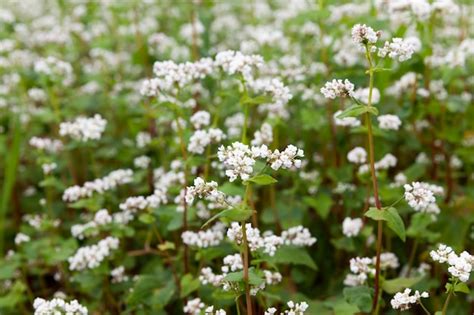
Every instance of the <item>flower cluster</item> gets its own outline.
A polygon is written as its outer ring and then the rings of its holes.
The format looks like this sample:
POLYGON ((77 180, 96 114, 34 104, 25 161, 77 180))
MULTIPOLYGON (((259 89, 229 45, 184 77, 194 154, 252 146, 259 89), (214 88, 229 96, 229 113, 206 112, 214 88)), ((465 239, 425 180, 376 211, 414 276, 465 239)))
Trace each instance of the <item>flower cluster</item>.
POLYGON ((353 237, 358 235, 363 225, 363 223, 362 219, 358 218, 353 219, 349 217, 346 217, 343 222, 342 229, 343 227, 343 234, 348 237, 353 237))
POLYGON ((443 244, 440 244, 437 249, 430 252, 430 255, 433 260, 440 263, 446 263, 449 265, 448 272, 454 277, 458 279, 463 282, 467 282, 469 280, 470 274, 474 268, 474 256, 465 251, 458 255, 454 252, 452 248, 443 244))
POLYGON ((424 292, 420 293, 417 289, 412 296, 411 294, 410 296, 411 290, 412 289, 407 288, 402 292, 400 292, 396 293, 390 302, 393 309, 396 309, 402 311, 407 310, 411 308, 412 304, 415 304, 420 303, 420 299, 423 298, 428 298, 429 296, 428 292, 424 292))
POLYGON ((132 182, 133 171, 129 169, 120 169, 111 172, 105 177, 86 182, 81 186, 76 185, 66 189, 63 194, 62 199, 67 202, 74 202, 82 198, 92 197, 93 193, 97 193, 101 194, 107 191, 114 189, 118 186, 132 182))
POLYGON ((67 315, 88 315, 88 309, 80 304, 77 300, 73 300, 69 302, 59 298, 55 298, 49 301, 41 298, 36 298, 33 303, 34 315, 48 315, 53 314, 58 315, 62 314, 67 315))
POLYGON ((422 182, 413 182, 410 184, 405 184, 404 186, 405 192, 404 197, 408 204, 416 211, 431 213, 439 213, 439 209, 436 204, 436 200, 435 196, 443 193, 442 187, 441 189, 437 186, 422 182))
POLYGON ((92 269, 98 267, 104 259, 112 254, 112 250, 118 249, 119 245, 119 239, 112 237, 107 237, 96 244, 89 246, 85 246, 78 249, 76 253, 72 256, 68 258, 69 266, 70 271, 76 270, 80 271, 86 269, 92 269))
POLYGON ((82 142, 86 142, 92 140, 99 140, 104 132, 107 122, 101 115, 97 114, 91 118, 83 117, 77 117, 74 121, 70 122, 62 122, 59 127, 59 134, 62 136, 69 136, 74 139, 82 142))
POLYGON ((333 79, 332 81, 328 82, 326 82, 324 87, 322 87, 320 91, 324 96, 325 97, 330 99, 334 99, 337 97, 354 97, 354 84, 352 84, 349 80, 345 79, 344 81, 340 79, 339 80, 333 79))

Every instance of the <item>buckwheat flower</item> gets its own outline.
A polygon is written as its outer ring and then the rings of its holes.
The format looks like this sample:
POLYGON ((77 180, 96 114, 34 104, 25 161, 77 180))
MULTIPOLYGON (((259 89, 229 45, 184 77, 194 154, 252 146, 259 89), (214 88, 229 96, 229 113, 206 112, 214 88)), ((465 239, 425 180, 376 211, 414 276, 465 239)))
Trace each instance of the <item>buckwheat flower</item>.
POLYGON ((196 299, 188 300, 188 301, 185 306, 184 305, 183 311, 185 314, 196 315, 200 315, 202 310, 205 308, 205 304, 198 298, 194 298, 196 299))
POLYGON ((346 217, 344 220, 342 225, 343 229, 343 234, 348 237, 353 237, 358 235, 363 225, 363 221, 359 218, 351 219, 350 217, 346 217))
POLYGON ((304 152, 300 149, 293 145, 288 145, 284 151, 280 152, 279 150, 275 150, 268 158, 268 163, 270 163, 270 167, 275 170, 277 170, 281 168, 285 169, 289 169, 293 167, 300 168, 301 166, 301 160, 297 158, 304 157, 304 152))
POLYGON ((206 308, 204 312, 205 312, 205 315, 225 315, 227 314, 225 310, 222 309, 214 310, 214 306, 210 306, 206 308))
POLYGON ((201 177, 194 178, 194 185, 187 187, 186 192, 186 201, 191 205, 195 197, 204 198, 210 201, 215 202, 222 204, 225 200, 225 194, 217 190, 218 184, 214 181, 209 182, 205 182, 201 177))
POLYGON ((277 309, 273 307, 270 308, 269 308, 265 311, 264 315, 275 315, 277 311, 277 309))
POLYGON ((304 315, 305 311, 309 308, 309 306, 306 302, 296 303, 292 302, 294 301, 290 301, 286 303, 290 309, 285 311, 283 314, 294 315, 304 315))
POLYGON ((239 142, 235 142, 230 146, 225 147, 223 146, 219 147, 218 152, 218 159, 222 162, 225 169, 226 169, 225 173, 229 178, 230 183, 234 181, 240 177, 242 181, 248 180, 253 172, 253 167, 256 161, 252 156, 252 153, 249 146, 239 142))
POLYGON ((399 117, 395 115, 391 115, 387 114, 388 115, 381 115, 377 117, 378 123, 379 121, 379 126, 381 129, 390 130, 398 130, 401 124, 401 121, 399 117))
POLYGON ((54 163, 46 163, 41 165, 43 172, 44 175, 48 175, 52 173, 52 171, 56 169, 57 168, 57 164, 53 162, 54 163))
POLYGON ((29 140, 29 144, 33 147, 40 150, 43 150, 49 153, 57 153, 63 149, 63 144, 60 140, 45 138, 33 137, 29 140))
POLYGON ((380 32, 376 32, 370 27, 364 24, 358 24, 354 25, 351 32, 353 41, 361 46, 368 44, 375 44, 380 36, 380 32))
POLYGON ((193 125, 195 129, 200 129, 205 126, 208 126, 210 123, 211 116, 210 116, 209 112, 201 110, 194 113, 190 119, 191 124, 193 125))
POLYGON ((392 298, 391 303, 393 309, 398 309, 402 311, 410 309, 414 303, 415 304, 420 303, 420 299, 423 298, 428 298, 429 296, 428 292, 423 292, 420 294, 419 290, 415 291, 414 295, 410 295, 411 291, 411 289, 407 288, 402 292, 400 292, 396 293, 394 297, 392 298))
POLYGON ((404 184, 405 191, 404 195, 405 199, 411 208, 412 207, 416 211, 422 211, 426 209, 429 205, 436 202, 433 192, 420 182, 413 182, 410 184, 404 184))
POLYGON ((34 71, 40 74, 47 76, 52 79, 57 80, 61 80, 62 83, 67 86, 73 83, 74 77, 73 69, 71 64, 58 59, 52 56, 48 56, 50 57, 43 58, 36 61, 34 65, 34 71))
POLYGON ((239 253, 231 255, 228 255, 223 258, 223 262, 224 266, 221 268, 223 272, 223 273, 227 274, 226 273, 238 271, 243 269, 243 266, 242 257, 239 253))
POLYGON ((444 244, 439 244, 437 250, 434 250, 430 252, 430 255, 433 260, 440 263, 444 263, 448 261, 449 256, 453 253, 453 249, 450 247, 444 244))
POLYGON ((147 169, 149 165, 151 162, 151 158, 147 156, 143 155, 142 156, 136 157, 134 160, 134 166, 138 168, 145 169, 147 169))
POLYGON ((330 99, 334 99, 337 97, 353 97, 354 95, 354 84, 352 84, 349 80, 345 79, 344 81, 340 79, 333 79, 332 81, 326 82, 324 87, 322 87, 320 91, 325 97, 330 99))
POLYGON ((112 251, 118 249, 119 243, 119 239, 109 236, 96 244, 89 246, 85 246, 78 249, 74 255, 68 258, 69 265, 69 269, 72 271, 76 270, 80 271, 86 269, 92 269, 98 267, 102 261, 112 254, 112 251))
POLYGON ((69 136, 75 140, 86 142, 90 140, 99 140, 106 127, 107 121, 103 119, 101 115, 97 114, 91 118, 83 117, 77 117, 74 121, 70 122, 62 122, 59 127, 59 134, 62 136, 69 136))
POLYGON ((217 275, 213 273, 211 268, 207 267, 203 268, 202 267, 199 278, 201 284, 205 285, 209 284, 216 287, 220 286, 225 275, 217 275))
POLYGON ((466 282, 469 280, 470 274, 473 268, 472 263, 472 256, 465 252, 464 251, 464 255, 460 256, 453 254, 449 255, 448 260, 449 267, 448 272, 454 277, 458 278, 461 282, 466 282))
POLYGON ((355 257, 350 260, 350 269, 352 273, 357 274, 374 274, 375 270, 373 266, 373 261, 371 258, 367 257, 355 257))
POLYGON ((147 145, 151 143, 151 137, 150 133, 146 132, 139 132, 136 136, 136 141, 135 139, 138 148, 143 148, 147 146, 147 145))
POLYGON ((211 128, 208 130, 196 130, 194 134, 190 137, 188 147, 188 151, 194 153, 199 154, 203 154, 206 147, 213 143, 218 143, 222 141, 222 140, 226 138, 225 134, 220 129, 216 128, 211 128))
POLYGON ((44 102, 47 100, 47 96, 46 92, 42 89, 36 88, 32 88, 28 90, 28 97, 35 102, 41 103, 39 102, 44 102))
POLYGON ((342 113, 342 112, 343 111, 339 110, 335 112, 333 116, 334 122, 337 126, 348 127, 357 127, 361 125, 361 123, 358 119, 354 117, 350 117, 338 118, 338 115, 342 113))
POLYGON ((271 144, 273 140, 273 132, 272 127, 271 125, 267 123, 263 123, 260 129, 254 133, 254 138, 251 142, 252 147, 253 146, 259 146, 264 144, 267 145, 271 144))
POLYGON ((77 300, 73 300, 69 302, 65 302, 62 298, 54 298, 50 301, 40 298, 35 298, 33 305, 34 311, 34 315, 57 315, 61 314, 72 315, 87 315, 88 311, 86 307, 82 306, 77 300))
POLYGON ((355 148, 348 152, 347 157, 348 161, 352 163, 358 164, 362 164, 366 162, 367 158, 367 153, 365 149, 361 147, 355 147, 355 148))
POLYGON ((245 118, 243 113, 239 112, 226 118, 224 122, 224 124, 227 128, 227 133, 230 138, 234 138, 240 136, 242 127, 244 123, 245 118))
POLYGON ((224 237, 224 227, 222 223, 216 223, 213 227, 207 230, 203 231, 201 230, 197 232, 190 231, 186 231, 182 233, 181 237, 183 241, 183 243, 189 245, 187 246, 192 246, 200 248, 206 248, 219 245, 223 241, 224 237))
POLYGON ((366 273, 354 274, 348 273, 350 274, 347 274, 343 282, 344 285, 346 286, 353 287, 363 285, 367 280, 367 275, 366 273))
MULTIPOLYGON (((384 253, 381 253, 380 258, 380 265, 382 270, 389 269, 387 268, 395 269, 399 267, 399 261, 397 257, 394 253, 388 252, 384 253)), ((376 261, 376 257, 373 257, 373 263, 375 266, 376 261)))
POLYGON ((375 169, 378 170, 383 170, 387 169, 391 167, 395 167, 397 164, 397 158, 393 155, 389 153, 385 155, 380 160, 375 163, 375 169))
POLYGON ((229 50, 227 51, 220 52, 216 55, 214 63, 218 66, 222 68, 227 74, 232 75, 236 73, 241 73, 246 81, 251 80, 252 68, 259 68, 264 65, 263 57, 258 55, 245 55, 238 51, 233 51, 229 50))
POLYGON ((395 60, 402 62, 410 59, 415 51, 415 46, 412 40, 408 41, 401 38, 393 38, 391 42, 386 41, 383 47, 378 49, 378 57, 385 57, 387 56, 395 60))
POLYGON ((31 240, 29 236, 23 233, 19 233, 17 234, 16 235, 14 241, 16 245, 20 245, 21 243, 25 243, 30 241, 31 240))
POLYGON ((302 247, 303 246, 312 246, 317 240, 316 238, 311 236, 311 234, 308 229, 300 225, 298 226, 292 227, 282 232, 281 237, 284 244, 302 247))
POLYGON ((120 283, 125 282, 129 280, 129 277, 125 274, 125 270, 124 266, 120 266, 111 270, 110 274, 112 278, 111 282, 114 283, 120 283))

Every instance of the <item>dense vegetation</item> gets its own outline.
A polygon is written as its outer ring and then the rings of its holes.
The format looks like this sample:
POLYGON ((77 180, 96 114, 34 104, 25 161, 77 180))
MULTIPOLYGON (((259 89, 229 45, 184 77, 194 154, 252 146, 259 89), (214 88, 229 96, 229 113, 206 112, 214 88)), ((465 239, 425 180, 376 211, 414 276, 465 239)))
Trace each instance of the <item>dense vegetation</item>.
POLYGON ((470 1, 434 0, 381 0, 352 3, 300 0, 211 1, 12 1, 2 1, 0 20, 0 314, 290 314, 419 314, 473 314, 474 226, 474 7, 470 1))

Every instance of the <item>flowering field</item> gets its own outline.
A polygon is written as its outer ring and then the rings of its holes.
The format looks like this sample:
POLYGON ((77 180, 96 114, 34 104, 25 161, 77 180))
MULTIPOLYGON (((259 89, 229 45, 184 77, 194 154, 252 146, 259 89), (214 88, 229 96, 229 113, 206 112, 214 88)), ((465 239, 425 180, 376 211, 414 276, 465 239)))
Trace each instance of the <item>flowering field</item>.
POLYGON ((474 313, 474 21, 474 4, 469 0, 380 0, 351 3, 318 0, 190 1, 105 1, 4 0, 0 8, 0 314, 73 315, 83 314, 300 315, 399 314, 466 315, 474 313))

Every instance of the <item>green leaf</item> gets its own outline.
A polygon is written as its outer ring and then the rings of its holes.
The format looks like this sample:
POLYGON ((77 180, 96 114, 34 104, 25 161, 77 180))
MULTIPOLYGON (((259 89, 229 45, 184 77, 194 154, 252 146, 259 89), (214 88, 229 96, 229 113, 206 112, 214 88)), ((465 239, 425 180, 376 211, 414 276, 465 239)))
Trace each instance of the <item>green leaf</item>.
POLYGON ((271 102, 272 100, 273 99, 269 96, 265 95, 261 95, 254 97, 253 98, 245 94, 245 95, 242 96, 240 100, 240 104, 244 105, 248 104, 249 105, 257 105, 271 102))
POLYGON ((8 293, 5 295, 0 297, 0 309, 3 308, 12 308, 14 307, 20 302, 26 298, 24 291, 26 291, 26 287, 22 282, 18 281, 13 285, 13 287, 9 289, 8 293))
POLYGON ((103 199, 98 196, 89 198, 85 199, 82 199, 73 203, 69 205, 69 207, 78 209, 83 208, 94 211, 99 211, 102 207, 103 199))
POLYGON ((208 225, 214 221, 219 218, 226 218, 230 220, 231 221, 245 221, 252 215, 253 211, 245 206, 246 205, 241 205, 237 207, 224 210, 215 215, 211 218, 205 223, 203 224, 202 228, 206 227, 208 225))
POLYGON ((258 185, 265 186, 263 185, 268 185, 272 184, 277 183, 277 180, 271 176, 266 174, 261 174, 254 176, 246 181, 248 182, 252 182, 258 185))
POLYGON ((376 207, 371 207, 364 215, 374 220, 378 221, 382 220, 387 222, 388 227, 396 233, 402 241, 406 241, 406 235, 404 223, 397 210, 393 207, 387 207, 380 209, 374 208, 376 207))
POLYGON ((200 285, 200 282, 198 278, 192 278, 194 277, 190 274, 186 274, 181 279, 181 288, 180 297, 183 298, 187 296, 198 289, 200 285))
POLYGON ((319 193, 314 197, 304 197, 303 200, 304 203, 313 208, 314 208, 321 218, 325 219, 328 217, 333 201, 330 195, 323 193, 319 193))
POLYGON ((454 292, 459 292, 463 293, 470 294, 470 290, 466 283, 462 282, 458 283, 454 286, 454 292))
POLYGON ((346 109, 336 117, 340 119, 348 117, 356 117, 365 113, 369 112, 375 115, 378 115, 378 111, 376 107, 370 106, 365 105, 355 104, 346 109))
POLYGON ((355 287, 345 288, 343 291, 343 295, 345 299, 349 304, 357 306, 362 312, 370 312, 372 307, 373 289, 365 286, 355 287))
POLYGON ((155 222, 156 219, 152 214, 148 213, 144 213, 139 216, 139 221, 146 224, 150 224, 154 222, 155 222))
POLYGON ((403 290, 403 289, 411 287, 419 282, 423 279, 423 276, 419 277, 408 278, 402 277, 383 281, 382 285, 382 289, 386 292, 390 294, 394 294, 398 292, 403 290))
POLYGON ((269 259, 271 262, 281 264, 286 264, 303 265, 308 267, 314 270, 317 270, 317 266, 311 257, 305 249, 295 247, 283 246, 277 250, 274 256, 269 259))

